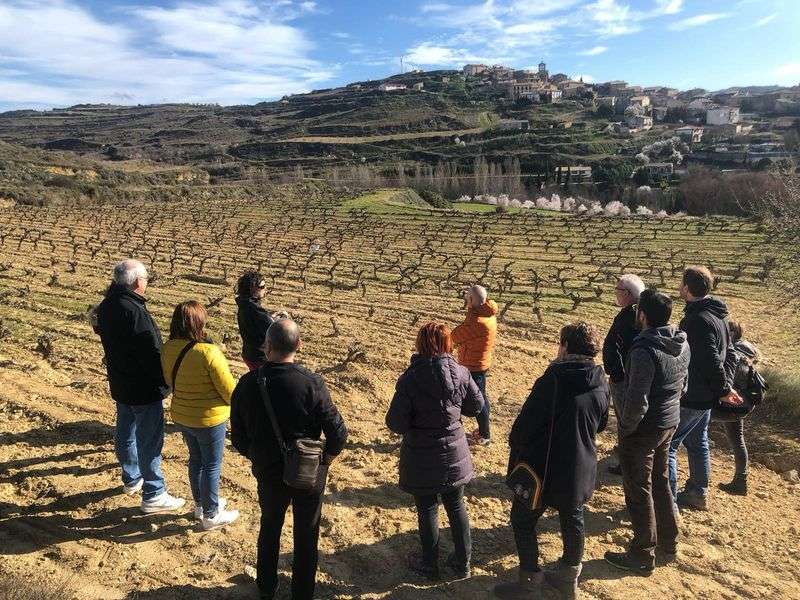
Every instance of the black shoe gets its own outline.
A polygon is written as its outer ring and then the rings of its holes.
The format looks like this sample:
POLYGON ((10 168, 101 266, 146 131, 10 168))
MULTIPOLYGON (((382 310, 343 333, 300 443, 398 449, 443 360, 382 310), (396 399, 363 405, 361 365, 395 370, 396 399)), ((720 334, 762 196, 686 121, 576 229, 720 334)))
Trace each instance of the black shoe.
POLYGON ((648 576, 652 574, 655 568, 654 559, 644 562, 632 559, 628 553, 610 552, 606 552, 604 556, 606 562, 619 569, 631 572, 638 575, 644 576, 648 576))
POLYGON ((609 473, 614 474, 612 475, 622 476, 622 469, 620 464, 615 464, 617 465, 610 465, 607 469, 609 473))
POLYGON ((733 495, 746 496, 748 492, 747 481, 746 476, 736 475, 730 483, 722 483, 718 485, 719 489, 729 494, 733 495))
POLYGON ((457 560, 455 553, 451 553, 448 557, 445 564, 458 578, 462 579, 466 579, 471 577, 471 570, 469 564, 465 565, 460 564, 457 560))
POLYGON ((665 550, 660 548, 656 548, 655 555, 656 566, 664 566, 676 563, 677 561, 677 550, 665 550))
POLYGON ((431 565, 425 562, 419 554, 411 554, 408 559, 408 568, 413 572, 430 580, 438 580, 440 576, 438 565, 431 565))

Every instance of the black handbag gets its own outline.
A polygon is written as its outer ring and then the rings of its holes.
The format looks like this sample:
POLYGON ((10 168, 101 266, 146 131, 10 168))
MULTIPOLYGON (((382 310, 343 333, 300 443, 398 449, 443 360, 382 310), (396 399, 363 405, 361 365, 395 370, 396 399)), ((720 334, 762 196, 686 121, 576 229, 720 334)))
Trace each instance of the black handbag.
POLYGON ((313 490, 317 485, 325 444, 322 440, 318 440, 307 438, 300 438, 287 445, 281 432, 267 387, 267 381, 262 367, 259 371, 258 383, 263 403, 269 418, 281 452, 283 461, 283 482, 289 487, 301 490, 313 490))
POLYGON ((556 402, 558 394, 558 381, 556 377, 552 402, 545 465, 541 475, 529 464, 524 461, 518 461, 511 469, 506 478, 506 484, 512 491, 516 499, 530 510, 542 508, 542 499, 543 487, 548 474, 554 427, 556 402))

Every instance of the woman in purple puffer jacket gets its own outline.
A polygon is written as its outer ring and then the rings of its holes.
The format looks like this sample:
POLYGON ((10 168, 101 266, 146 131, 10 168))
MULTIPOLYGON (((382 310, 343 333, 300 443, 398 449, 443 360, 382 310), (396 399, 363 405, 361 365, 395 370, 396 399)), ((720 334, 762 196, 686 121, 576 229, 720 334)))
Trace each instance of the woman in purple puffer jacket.
POLYGON ((469 521, 463 495, 465 485, 475 476, 467 439, 461 421, 462 416, 475 417, 483 408, 483 398, 468 370, 459 364, 451 354, 452 342, 449 329, 445 325, 432 322, 422 327, 417 334, 416 350, 406 371, 400 376, 386 419, 387 426, 394 432, 403 435, 400 458, 400 488, 414 496, 418 514, 419 530, 423 551, 421 557, 412 558, 409 565, 412 570, 431 579, 439 578, 438 552, 439 542, 438 504, 440 495, 448 516, 454 540, 455 552, 448 557, 446 565, 459 577, 468 577, 470 573, 471 539, 469 521))

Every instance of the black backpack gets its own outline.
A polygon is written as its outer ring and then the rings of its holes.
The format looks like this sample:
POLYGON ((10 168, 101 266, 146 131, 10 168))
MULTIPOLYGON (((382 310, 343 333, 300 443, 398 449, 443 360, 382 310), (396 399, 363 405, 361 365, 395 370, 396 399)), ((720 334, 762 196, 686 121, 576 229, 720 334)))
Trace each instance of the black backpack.
POLYGON ((715 419, 722 421, 735 420, 748 415, 765 399, 768 386, 764 378, 747 358, 739 354, 732 388, 742 397, 743 401, 741 405, 734 405, 718 402, 712 414, 715 419))

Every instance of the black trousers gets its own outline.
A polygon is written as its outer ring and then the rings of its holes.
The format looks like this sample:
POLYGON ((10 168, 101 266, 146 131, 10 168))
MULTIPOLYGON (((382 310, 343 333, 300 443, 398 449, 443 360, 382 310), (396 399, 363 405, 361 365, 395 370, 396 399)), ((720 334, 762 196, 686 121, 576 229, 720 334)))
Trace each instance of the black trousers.
POLYGON ((491 439, 490 414, 490 406, 489 399, 486 392, 486 371, 481 372, 470 372, 471 376, 480 390, 484 400, 484 407, 476 418, 478 425, 479 432, 482 438, 487 439, 491 439))
POLYGON ((324 480, 320 490, 308 492, 287 487, 280 478, 265 477, 258 479, 258 495, 261 512, 260 532, 258 537, 257 582, 261 598, 272 600, 278 587, 277 569, 280 547, 281 532, 288 506, 292 504, 293 514, 293 552, 291 594, 292 600, 313 600, 318 562, 318 544, 324 480))
POLYGON ((736 475, 742 477, 746 477, 748 472, 749 460, 748 452, 744 437, 744 418, 739 418, 735 420, 723 423, 725 431, 735 459, 736 475))
MULTIPOLYGON (((536 527, 539 520, 545 511, 546 507, 534 510, 529 509, 519 501, 515 499, 512 505, 511 516, 511 522, 520 563, 521 570, 530 572, 539 571, 539 553, 536 527)), ((577 566, 582 563, 585 539, 583 506, 577 507, 564 507, 558 508, 563 547, 561 562, 566 565, 577 566)))
MULTIPOLYGON (((455 551, 456 563, 461 566, 469 566, 471 558, 471 535, 469 519, 463 496, 464 488, 461 486, 441 496, 450 523, 455 551)), ((438 566, 439 542, 439 518, 438 511, 439 501, 437 495, 430 495, 420 496, 414 495, 417 508, 419 531, 423 552, 423 560, 427 566, 438 566)))

